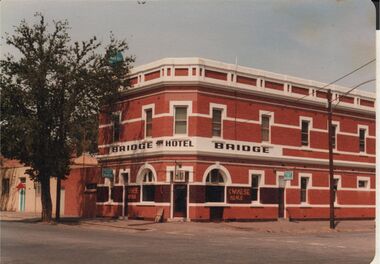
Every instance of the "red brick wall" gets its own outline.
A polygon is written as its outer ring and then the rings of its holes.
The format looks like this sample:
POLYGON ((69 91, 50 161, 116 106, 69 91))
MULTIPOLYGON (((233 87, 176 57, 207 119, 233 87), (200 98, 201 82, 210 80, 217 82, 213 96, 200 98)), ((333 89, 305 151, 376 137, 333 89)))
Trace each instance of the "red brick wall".
POLYGON ((84 211, 84 206, 86 206, 84 202, 85 196, 84 192, 86 184, 93 183, 100 183, 100 168, 94 167, 88 167, 86 168, 81 168, 71 169, 70 175, 66 178, 68 179, 62 181, 62 186, 65 190, 65 207, 64 211, 65 215, 76 216, 82 216, 84 211))

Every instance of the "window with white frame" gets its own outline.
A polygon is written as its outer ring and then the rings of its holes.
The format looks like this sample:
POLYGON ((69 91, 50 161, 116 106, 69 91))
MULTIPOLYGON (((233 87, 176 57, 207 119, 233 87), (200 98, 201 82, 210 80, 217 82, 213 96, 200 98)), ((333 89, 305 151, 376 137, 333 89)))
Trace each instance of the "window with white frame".
POLYGON ((333 183, 334 199, 334 203, 337 203, 337 193, 339 184, 339 180, 341 179, 337 178, 334 178, 333 183))
POLYGON ((175 123, 174 128, 175 134, 186 134, 187 132, 187 107, 185 106, 176 106, 175 109, 175 123))
POLYGON ((259 174, 252 174, 251 177, 251 201, 256 202, 260 201, 259 200, 259 187, 261 175, 259 174))
POLYGON ((261 118, 261 140, 266 142, 270 141, 270 116, 268 115, 262 115, 261 118))
POLYGON ((301 203, 307 203, 308 201, 308 196, 307 198, 308 191, 309 177, 301 177, 300 180, 300 199, 301 203))
POLYGON ((120 175, 120 180, 123 185, 127 185, 129 181, 129 173, 127 172, 121 172, 120 175))
POLYGON ((217 137, 221 137, 222 125, 222 111, 223 110, 214 108, 212 111, 212 136, 217 137))
POLYGON ((118 142, 120 141, 121 129, 121 112, 114 112, 111 117, 112 125, 112 142, 118 142))
POLYGON ((152 171, 148 169, 147 168, 144 172, 142 182, 142 201, 145 202, 154 202, 155 194, 155 187, 154 183, 155 181, 154 176, 152 171))
POLYGON ((369 189, 369 180, 362 179, 358 179, 357 183, 357 187, 360 189, 369 189))
POLYGON ((366 135, 366 129, 359 129, 359 148, 360 152, 365 152, 365 143, 366 137, 365 139, 366 135))
POLYGON ((309 128, 310 122, 306 120, 302 120, 301 125, 301 145, 304 146, 308 146, 309 144, 309 128))
POLYGON ((172 171, 170 171, 170 181, 173 182, 188 182, 189 180, 189 178, 190 172, 186 170, 177 170, 175 173, 172 169, 172 171))
POLYGON ((224 179, 222 175, 222 172, 218 169, 212 169, 208 174, 206 180, 206 202, 224 202, 225 190, 225 184, 224 179))
POLYGON ((332 128, 332 146, 335 150, 336 146, 336 137, 337 125, 334 125, 333 123, 332 128))
POLYGON ((145 123, 145 136, 147 137, 151 137, 152 135, 152 109, 146 109, 145 112, 146 116, 145 123))

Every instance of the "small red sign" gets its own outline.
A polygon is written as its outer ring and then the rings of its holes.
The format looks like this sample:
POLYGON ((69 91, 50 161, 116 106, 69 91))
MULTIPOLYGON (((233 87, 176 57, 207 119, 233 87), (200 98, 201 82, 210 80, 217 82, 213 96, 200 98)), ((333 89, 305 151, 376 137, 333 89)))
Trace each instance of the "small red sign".
POLYGON ((18 190, 21 189, 25 189, 26 187, 25 183, 20 182, 16 187, 18 190))

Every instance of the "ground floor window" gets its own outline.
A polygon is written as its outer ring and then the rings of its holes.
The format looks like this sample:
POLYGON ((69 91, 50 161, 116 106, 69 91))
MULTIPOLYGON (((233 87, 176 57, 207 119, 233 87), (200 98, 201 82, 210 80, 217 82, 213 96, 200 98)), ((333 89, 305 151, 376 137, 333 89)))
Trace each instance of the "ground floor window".
POLYGON ((225 188, 224 186, 206 186, 206 202, 224 202, 224 198, 225 188))
POLYGON ((337 201, 337 192, 338 188, 339 180, 338 178, 334 178, 333 183, 333 192, 334 198, 333 196, 334 200, 334 203, 338 202, 337 201))
POLYGON ((143 177, 142 186, 142 201, 147 202, 154 202, 155 198, 155 185, 153 184, 155 181, 154 176, 151 170, 147 169, 144 173, 143 177))
POLYGON ((206 181, 206 202, 224 202, 225 198, 225 192, 224 179, 220 170, 218 169, 212 169, 207 176, 206 181))
POLYGON ((307 177, 301 177, 301 186, 300 193, 301 199, 301 203, 306 203, 307 201, 307 190, 309 178, 307 177))
POLYGON ((155 185, 143 185, 143 194, 142 201, 148 201, 152 202, 154 201, 155 193, 155 185))
POLYGON ((259 191, 259 187, 260 177, 261 175, 254 174, 250 176, 252 177, 251 185, 251 200, 254 201, 258 201, 259 191))

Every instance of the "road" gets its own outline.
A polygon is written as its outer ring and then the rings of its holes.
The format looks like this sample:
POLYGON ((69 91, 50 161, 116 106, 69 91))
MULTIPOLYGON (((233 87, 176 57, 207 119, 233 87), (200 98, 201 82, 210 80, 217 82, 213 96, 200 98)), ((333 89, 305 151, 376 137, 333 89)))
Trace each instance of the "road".
POLYGON ((339 232, 315 234, 272 234, 243 231, 211 231, 199 230, 187 231, 175 230, 171 231, 149 230, 145 231, 116 229, 104 230, 79 226, 43 224, 39 223, 1 222, 1 263, 21 263, 25 264, 34 263, 42 264, 79 263, 103 264, 107 263, 152 263, 157 264, 179 263, 283 263, 370 263, 375 253, 374 247, 375 243, 374 232, 339 232))

